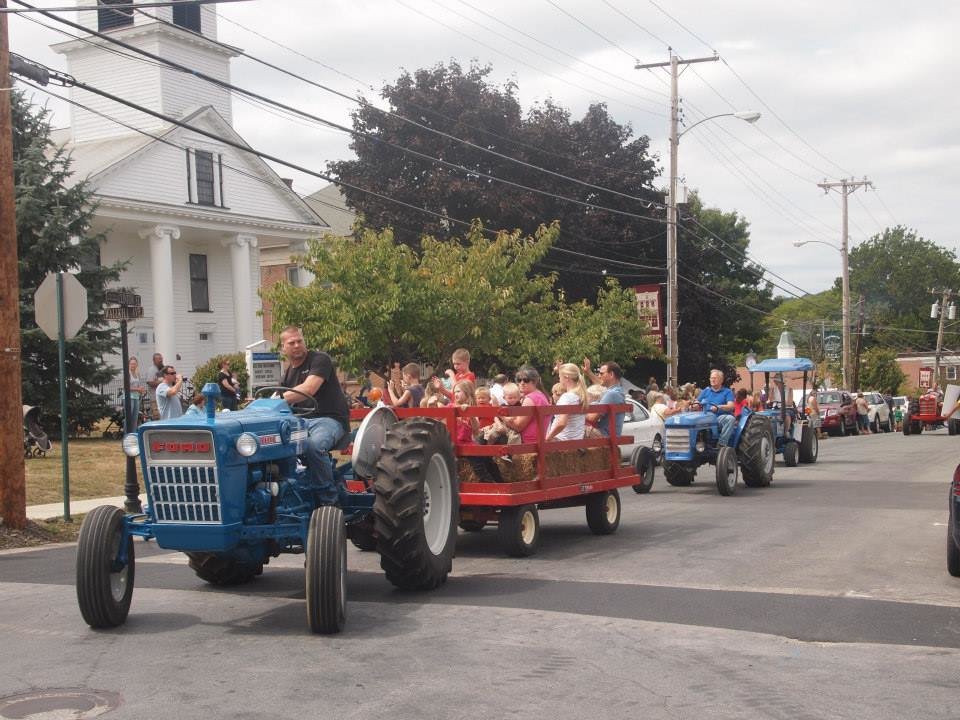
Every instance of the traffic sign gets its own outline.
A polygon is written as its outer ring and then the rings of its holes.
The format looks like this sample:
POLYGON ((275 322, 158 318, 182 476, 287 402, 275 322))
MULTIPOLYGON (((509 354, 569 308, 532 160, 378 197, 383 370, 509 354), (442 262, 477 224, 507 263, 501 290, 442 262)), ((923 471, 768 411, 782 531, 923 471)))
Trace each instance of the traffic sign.
MULTIPOLYGON (((64 323, 64 339, 70 339, 76 335, 87 320, 88 314, 86 290, 73 274, 62 273, 62 284, 64 323)), ((56 340, 58 336, 57 273, 48 273, 34 294, 36 324, 51 339, 56 340)))
POLYGON ((119 321, 136 319, 144 316, 144 311, 141 305, 130 306, 110 307, 104 308, 104 316, 106 320, 112 320, 119 321))
POLYGON ((105 302, 125 306, 136 306, 141 305, 141 296, 130 292, 119 290, 107 290, 105 294, 105 302))

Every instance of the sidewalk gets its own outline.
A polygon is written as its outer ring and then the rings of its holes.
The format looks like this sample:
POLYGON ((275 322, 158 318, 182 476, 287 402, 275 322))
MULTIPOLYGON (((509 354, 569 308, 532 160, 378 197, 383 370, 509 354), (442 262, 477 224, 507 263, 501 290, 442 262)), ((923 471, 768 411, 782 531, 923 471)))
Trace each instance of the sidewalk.
MULTIPOLYGON (((71 515, 84 514, 101 505, 112 505, 124 508, 125 496, 113 497, 78 500, 71 500, 70 505, 71 515)), ((27 505, 26 512, 28 519, 35 520, 43 520, 62 517, 64 513, 64 507, 63 502, 38 505, 27 505)), ((146 495, 140 495, 141 504, 146 504, 146 495)))

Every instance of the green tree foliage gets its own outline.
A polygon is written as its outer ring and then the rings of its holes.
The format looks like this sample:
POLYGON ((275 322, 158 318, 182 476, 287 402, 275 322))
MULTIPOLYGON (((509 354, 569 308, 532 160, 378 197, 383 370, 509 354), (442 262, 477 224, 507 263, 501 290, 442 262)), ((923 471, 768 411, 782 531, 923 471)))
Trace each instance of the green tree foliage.
POLYGON ((66 364, 69 431, 86 430, 110 411, 105 398, 95 390, 109 381, 117 373, 103 362, 102 356, 118 351, 119 334, 116 328, 108 326, 103 315, 105 285, 118 279, 121 266, 100 267, 99 247, 105 236, 88 234, 94 207, 91 201, 91 191, 84 182, 70 184, 70 158, 50 141, 49 111, 32 106, 20 91, 12 91, 14 173, 19 270, 23 402, 42 408, 42 422, 48 433, 59 430, 58 350, 56 341, 51 340, 36 326, 33 299, 37 288, 49 272, 80 270, 76 277, 87 290, 89 319, 77 336, 66 343, 66 364))
POLYGON ((868 350, 862 355, 859 380, 861 388, 869 389, 888 394, 895 395, 906 378, 896 360, 896 351, 876 347, 868 350))
POLYGON ((680 318, 679 333, 679 379, 706 383, 710 369, 741 364, 747 352, 761 348, 770 334, 763 318, 778 303, 773 299, 771 286, 762 281, 761 273, 752 262, 743 262, 749 243, 749 225, 737 212, 724 212, 715 208, 705 208, 695 194, 687 209, 682 213, 678 238, 678 290, 680 318))
MULTIPOLYGON (((331 163, 330 172, 342 182, 348 205, 360 213, 372 228, 394 228, 394 241, 419 250, 421 235, 449 241, 463 232, 462 227, 441 218, 442 214, 466 222, 479 219, 485 226, 534 235, 541 224, 559 222, 558 235, 533 269, 540 274, 554 272, 566 299, 595 301, 614 276, 625 286, 665 282, 666 230, 663 194, 653 186, 660 172, 649 152, 649 139, 614 121, 603 104, 591 105, 581 119, 549 100, 522 112, 514 83, 499 88, 489 83, 490 67, 472 66, 466 69, 453 62, 405 74, 380 92, 393 112, 451 136, 441 137, 366 105, 353 115, 354 128, 373 137, 356 136, 351 145, 357 159, 331 163), (406 147, 455 164, 463 169, 449 169, 429 160, 406 155, 396 147, 406 147), (454 136, 526 163, 522 166, 455 141, 454 136), (551 197, 482 177, 490 175, 555 195, 551 197), (598 186, 590 188, 541 171, 532 166, 598 186), (385 198, 354 189, 350 185, 373 190, 385 198), (559 196, 576 199, 590 206, 567 202, 559 196), (386 196, 408 204, 407 208, 389 201, 386 196)), ((734 299, 732 303, 681 279, 680 310, 681 378, 703 379, 708 369, 747 351, 763 331, 762 316, 735 303, 771 307, 770 291, 739 255, 750 241, 746 223, 738 214, 703 209, 696 200, 685 214, 723 238, 719 241, 692 221, 682 222, 680 246, 681 275, 734 299)), ((663 372, 644 363, 644 372, 663 372)))
MULTIPOLYGON (((550 253, 541 260, 538 270, 560 269, 559 282, 569 299, 593 298, 605 263, 585 256, 611 257, 618 253, 629 261, 649 254, 644 238, 665 232, 661 211, 650 210, 645 202, 593 189, 510 161, 422 129, 367 105, 354 113, 354 127, 376 138, 355 136, 351 146, 357 159, 331 163, 330 170, 340 180, 408 203, 411 208, 344 186, 347 203, 362 214, 371 227, 393 227, 396 241, 418 249, 422 234, 446 241, 463 233, 463 227, 415 209, 422 208, 466 222, 478 219, 486 225, 533 235, 541 224, 559 221, 560 232, 550 253), (482 173, 549 193, 653 218, 633 218, 564 201, 485 178, 482 173), (405 153, 390 145, 414 149, 464 168, 458 171, 405 153), (556 248, 576 250, 579 257, 559 252, 556 248)), ((523 114, 513 83, 500 88, 487 83, 491 67, 472 66, 466 70, 455 62, 401 75, 395 84, 385 86, 380 93, 395 113, 452 136, 526 163, 647 201, 663 201, 651 184, 658 174, 646 136, 632 138, 632 130, 613 121, 603 104, 592 105, 580 120, 572 120, 569 112, 548 100, 523 114)), ((660 240, 658 267, 663 267, 663 244, 660 240)))
POLYGON ((633 357, 654 352, 642 335, 649 327, 638 315, 633 293, 612 281, 603 287, 596 306, 579 301, 568 305, 554 288, 554 277, 533 274, 533 268, 557 237, 557 227, 541 228, 532 236, 500 232, 494 240, 485 237, 482 226, 476 223, 465 237, 445 241, 424 237, 420 253, 405 245, 396 245, 391 231, 360 230, 358 240, 335 238, 310 243, 304 264, 317 278, 307 289, 280 283, 267 293, 272 302, 276 329, 292 324, 302 327, 309 346, 328 350, 347 371, 380 370, 395 361, 419 360, 438 367, 445 365, 454 349, 463 345, 473 353, 473 367, 481 372, 512 369, 527 361, 548 368, 556 358, 615 357, 628 364, 633 357))
POLYGON ((869 345, 891 346, 903 349, 911 348, 921 350, 935 347, 938 320, 929 319, 929 308, 935 298, 929 293, 931 289, 960 289, 960 266, 954 252, 923 238, 914 230, 898 226, 886 229, 850 251, 849 262, 851 301, 852 306, 860 294, 864 294, 868 333, 864 341, 869 345), (903 328, 928 332, 904 332, 887 328, 903 328))
POLYGON ((242 388, 247 388, 249 377, 244 353, 239 352, 230 354, 218 355, 212 357, 196 368, 191 379, 197 392, 201 392, 205 384, 210 382, 217 383, 221 362, 225 359, 229 360, 231 370, 236 376, 242 388))

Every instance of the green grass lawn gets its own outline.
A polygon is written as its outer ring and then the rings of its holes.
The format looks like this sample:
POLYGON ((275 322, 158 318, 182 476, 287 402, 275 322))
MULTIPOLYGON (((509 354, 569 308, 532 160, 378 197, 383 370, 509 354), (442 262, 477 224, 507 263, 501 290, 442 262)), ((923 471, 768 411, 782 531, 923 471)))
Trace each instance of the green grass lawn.
MULTIPOLYGON (((88 438, 79 438, 69 440, 68 446, 70 497, 74 499, 120 496, 124 494, 123 489, 125 477, 126 458, 118 440, 111 440, 88 438)), ((63 500, 62 485, 62 445, 57 441, 45 457, 25 459, 27 505, 59 502, 63 500)))

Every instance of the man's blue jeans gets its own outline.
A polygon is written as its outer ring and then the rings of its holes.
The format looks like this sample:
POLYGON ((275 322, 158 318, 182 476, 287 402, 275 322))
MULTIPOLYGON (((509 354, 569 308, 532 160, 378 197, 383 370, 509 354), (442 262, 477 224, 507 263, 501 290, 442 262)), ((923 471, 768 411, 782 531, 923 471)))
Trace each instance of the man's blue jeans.
POLYGON ((736 427, 736 418, 732 415, 718 415, 719 436, 718 441, 719 446, 730 446, 730 441, 736 427))
POLYGON ((324 417, 307 419, 308 437, 304 454, 306 461, 308 481, 317 489, 319 502, 326 504, 336 504, 339 498, 338 487, 334 480, 332 463, 328 453, 344 435, 344 429, 340 422, 333 418, 324 417))

